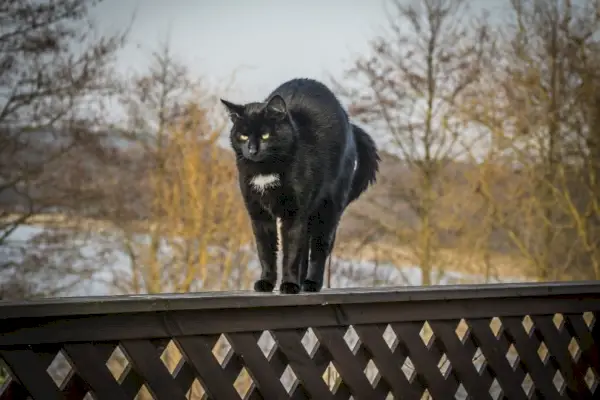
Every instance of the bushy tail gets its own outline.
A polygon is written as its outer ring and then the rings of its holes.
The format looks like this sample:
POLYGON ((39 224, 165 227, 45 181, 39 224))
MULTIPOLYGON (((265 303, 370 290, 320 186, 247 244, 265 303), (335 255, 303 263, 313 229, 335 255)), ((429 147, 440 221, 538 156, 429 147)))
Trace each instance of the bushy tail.
POLYGON ((358 163, 351 190, 349 196, 348 204, 358 198, 367 188, 371 184, 375 183, 377 173, 379 169, 379 165, 380 157, 377 151, 376 145, 371 136, 358 126, 351 124, 353 131, 358 154, 358 163))

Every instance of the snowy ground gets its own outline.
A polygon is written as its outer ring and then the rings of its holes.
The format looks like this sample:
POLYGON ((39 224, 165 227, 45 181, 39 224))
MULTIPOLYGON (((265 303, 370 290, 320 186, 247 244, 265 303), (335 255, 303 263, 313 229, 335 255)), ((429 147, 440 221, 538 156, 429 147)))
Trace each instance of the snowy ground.
MULTIPOLYGON (((389 264, 377 265, 372 262, 357 260, 346 260, 334 257, 332 264, 333 269, 331 287, 406 286, 417 286, 423 282, 420 267, 407 265, 397 266, 389 264)), ((65 294, 69 296, 98 295, 107 295, 111 293, 111 287, 105 282, 110 282, 116 271, 125 272, 128 267, 128 256, 114 244, 108 243, 104 235, 97 240, 88 238, 75 241, 77 248, 77 258, 73 258, 72 263, 91 264, 100 262, 103 267, 82 283, 65 294)), ((473 283, 485 283, 484 276, 470 275, 445 270, 442 276, 433 276, 433 281, 443 285, 450 284, 473 283)), ((44 233, 44 229, 36 226, 21 226, 10 237, 10 243, 17 248, 36 236, 44 233)), ((488 279, 488 283, 525 281, 523 278, 488 279)), ((258 264, 255 259, 247 267, 255 271, 258 276, 258 264)), ((19 252, 9 253, 0 253, 3 258, 12 257, 19 257, 19 252)), ((7 279, 0 275, 1 280, 7 279)))

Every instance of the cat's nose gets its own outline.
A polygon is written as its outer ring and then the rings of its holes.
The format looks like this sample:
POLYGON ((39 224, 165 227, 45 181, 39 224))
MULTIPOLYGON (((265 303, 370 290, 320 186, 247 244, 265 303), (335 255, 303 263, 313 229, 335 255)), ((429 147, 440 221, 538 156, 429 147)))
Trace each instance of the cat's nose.
POLYGON ((249 146, 248 149, 248 154, 251 156, 253 156, 257 154, 258 153, 258 149, 257 146, 249 146))

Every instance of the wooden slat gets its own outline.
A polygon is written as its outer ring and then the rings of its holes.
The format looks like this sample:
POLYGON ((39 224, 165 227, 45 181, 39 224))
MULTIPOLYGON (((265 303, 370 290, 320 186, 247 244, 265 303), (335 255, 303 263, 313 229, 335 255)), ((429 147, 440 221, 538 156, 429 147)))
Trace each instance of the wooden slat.
MULTIPOLYGON (((59 387, 60 390, 67 399, 83 399, 90 389, 88 383, 79 375, 77 371, 69 366, 70 369, 63 380, 59 387)), ((38 357, 42 366, 47 370, 54 360, 58 356, 62 349, 62 345, 54 343, 52 344, 47 344, 32 346, 32 349, 38 357)))
POLYGON ((38 356, 33 351, 26 348, 15 347, 8 350, 4 349, 0 349, 0 355, 12 372, 17 376, 19 380, 25 387, 34 400, 55 400, 64 399, 64 397, 40 361, 38 356))
POLYGON ((67 375, 61 384, 60 389, 64 396, 68 399, 83 399, 91 389, 88 383, 76 370, 72 369, 67 375))
POLYGON ((280 376, 277 376, 270 366, 268 361, 257 344, 255 336, 251 331, 247 333, 241 333, 227 334, 226 336, 232 347, 242 357, 243 362, 256 385, 258 386, 263 397, 268 398, 287 398, 288 395, 280 381, 280 376))
POLYGON ((354 398, 372 398, 374 391, 372 386, 364 374, 363 370, 368 362, 368 356, 366 362, 358 364, 356 357, 350 350, 344 338, 346 327, 321 327, 313 329, 320 343, 325 346, 333 358, 332 362, 342 378, 344 382, 350 389, 354 398))
MULTIPOLYGON (((274 345, 266 356, 270 366, 273 371, 277 376, 281 376, 284 372, 287 366, 287 360, 283 354, 279 349, 276 343, 274 345)), ((291 389, 293 389, 293 397, 302 397, 302 393, 304 392, 304 388, 301 385, 291 389)), ((249 389, 248 396, 254 396, 254 391, 259 391, 254 381, 249 389)), ((262 332, 254 332, 254 337, 257 343, 260 339, 262 332)))
POLYGON ((183 388, 190 387, 193 383, 196 378, 196 375, 194 370, 184 357, 178 363, 173 371, 173 375, 174 379, 178 386, 183 388))
MULTIPOLYGON (((137 394, 144 384, 145 382, 144 378, 137 372, 130 360, 129 359, 126 367, 119 378, 119 382, 124 391, 125 391, 131 399, 137 394)), ((159 358, 163 351, 159 348, 166 346, 166 342, 170 339, 164 339, 163 337, 162 342, 156 343, 160 347, 153 350, 159 358)), ((126 354, 123 355, 127 358, 126 354)))
MULTIPOLYGON (((77 371, 69 366, 70 369, 59 387, 64 396, 69 399, 82 399, 89 390, 89 386, 85 380, 78 375, 77 371)), ((32 349, 38 357, 42 366, 47 370, 62 350, 62 345, 55 343, 32 346, 32 349)))
POLYGON ((65 352, 80 376, 89 384, 97 398, 104 399, 126 400, 128 397, 121 387, 116 381, 105 364, 106 360, 98 353, 92 344, 86 343, 78 344, 66 344, 64 347, 65 352))
MULTIPOLYGON (((287 358, 285 356, 279 349, 275 340, 273 345, 266 357, 272 369, 276 375, 281 376, 286 368, 288 364, 287 358)), ((254 332, 254 339, 258 343, 262 334, 261 332, 254 332)), ((274 340, 272 333, 270 332, 272 339, 274 340)))
MULTIPOLYGON (((372 356, 364 345, 359 340, 350 351, 354 356, 356 363, 356 367, 362 371, 366 368, 372 356)), ((334 395, 338 398, 349 398, 352 394, 352 390, 348 383, 341 377, 336 382, 334 389, 334 395)), ((322 346, 323 351, 327 356, 328 361, 334 362, 334 358, 326 346, 322 346)), ((345 333, 347 329, 346 325, 345 326, 340 327, 340 333, 345 333)), ((379 387, 374 390, 373 395, 376 395, 379 387)), ((343 342, 346 343, 345 339, 342 338, 343 342)), ((322 370, 325 371, 326 367, 322 370)))
POLYGON ((551 316, 539 316, 533 315, 532 319, 536 327, 542 335, 550 353, 560 367, 560 370, 567 386, 567 393, 571 396, 576 396, 580 399, 592 399, 592 394, 586 384, 584 379, 585 371, 580 371, 577 364, 574 362, 568 349, 569 341, 567 338, 561 338, 556 329, 551 316))
POLYGON ((482 384, 483 382, 472 362, 472 357, 466 354, 462 345, 455 332, 456 323, 451 322, 431 321, 430 324, 434 335, 443 342, 445 351, 449 359, 453 369, 457 371, 460 381, 469 394, 474 398, 483 400, 492 398, 489 392, 489 388, 482 384))
MULTIPOLYGON (((445 361, 442 361, 445 355, 444 352, 443 345, 438 338, 436 338, 434 334, 427 346, 423 345, 427 350, 430 356, 430 359, 435 361, 434 363, 438 372, 442 366, 445 371, 442 375, 445 383, 445 390, 449 393, 454 393, 458 390, 460 383, 457 378, 452 369, 444 366, 448 363, 450 363, 446 355, 445 361), (438 366, 441 361, 443 365, 438 366)), ((422 376, 420 373, 417 377, 422 376)))
POLYGON ((527 397, 521 386, 523 377, 517 377, 509 362, 506 357, 506 353, 508 350, 508 346, 501 346, 499 342, 494 336, 487 320, 469 320, 469 324, 472 330, 471 335, 478 344, 488 362, 495 373, 495 376, 503 391, 509 399, 520 400, 526 400, 527 397))
MULTIPOLYGON (((363 342, 359 338, 356 344, 352 350, 352 352, 356 357, 358 366, 364 371, 372 360, 373 356, 363 342)), ((373 393, 372 398, 377 399, 386 399, 391 390, 390 386, 385 379, 381 379, 381 372, 377 371, 372 384, 373 388, 373 393)), ((353 327, 356 332, 356 328, 353 325, 353 327)), ((374 368, 377 368, 376 364, 374 368)))
MULTIPOLYGON (((592 336, 594 343, 596 343, 596 347, 600 347, 600 311, 593 312, 594 316, 594 323, 591 328, 592 336)), ((595 354, 595 361, 594 365, 600 364, 600 352, 595 354)), ((600 378, 600 369, 597 373, 598 380, 600 378)), ((600 382, 598 385, 597 391, 600 391, 600 382)))
POLYGON ((194 369, 206 392, 214 399, 231 399, 240 398, 232 384, 231 380, 226 378, 221 367, 213 355, 212 349, 219 336, 215 335, 211 337, 191 337, 183 336, 177 338, 176 342, 181 352, 187 363, 194 369))
POLYGON ((581 314, 567 314, 564 316, 567 330, 576 338, 580 346, 582 359, 586 362, 588 366, 595 370, 599 377, 600 375, 600 343, 595 343, 591 332, 587 326, 581 314))
MULTIPOLYGON (((281 350, 275 342, 275 345, 268 354, 267 358, 274 371, 279 375, 282 376, 289 363, 285 355, 281 350)), ((303 384, 301 380, 296 379, 293 383, 290 389, 290 399, 294 400, 305 399, 309 398, 308 392, 303 384)))
MULTIPOLYGON (((222 367, 224 374, 231 383, 232 386, 244 367, 244 364, 240 355, 238 355, 232 347, 225 356, 222 363, 222 367)), ((251 386, 248 391, 245 397, 245 400, 262 400, 263 397, 258 389, 254 390, 250 390, 254 388, 251 386)))
POLYGON ((448 396, 454 396, 455 391, 443 377, 437 365, 439 357, 433 357, 423 342, 419 334, 423 324, 421 323, 405 323, 401 324, 392 324, 393 331, 406 343, 409 352, 409 356, 418 372, 423 376, 427 383, 427 388, 430 394, 435 398, 444 398, 448 396))
POLYGON ((30 347, 36 354, 38 358, 40 363, 46 368, 50 366, 54 360, 58 355, 62 348, 62 345, 58 343, 53 343, 49 344, 34 345, 30 347))
POLYGON ((0 388, 0 400, 24 400, 28 398, 29 394, 28 392, 22 384, 13 378, 9 376, 4 383, 0 388))
POLYGON ((144 380, 142 376, 136 371, 130 361, 123 371, 119 380, 120 385, 127 394, 129 398, 133 398, 139 391, 144 384, 144 380))
MULTIPOLYGON (((172 315, 166 325, 164 315, 157 313, 95 315, 76 318, 51 320, 42 319, 34 326, 30 326, 20 321, 12 321, 6 325, 0 324, 0 346, 35 343, 78 342, 82 336, 91 341, 105 341, 159 337, 172 337, 170 326, 177 326, 177 334, 188 336, 204 334, 217 334, 225 332, 239 332, 281 329, 298 329, 310 326, 338 326, 339 306, 326 303, 321 306, 279 308, 277 312, 245 308, 218 310, 181 311, 172 315), (285 314, 294 315, 294 318, 280 318, 285 314)), ((600 294, 597 298, 588 298, 568 300, 557 298, 543 298, 525 299, 509 298, 502 301, 478 300, 477 307, 473 307, 472 301, 460 300, 433 302, 411 303, 409 307, 401 307, 399 303, 382 303, 376 308, 368 304, 348 304, 343 306, 345 318, 344 324, 367 324, 444 319, 481 318, 492 316, 522 316, 524 302, 528 303, 529 309, 541 314, 558 312, 569 313, 583 312, 592 309, 600 309, 600 294)))
MULTIPOLYGON (((72 369, 65 378, 60 388, 63 394, 69 399, 83 399, 90 389, 88 382, 78 373, 77 369, 72 369)), ((112 353, 116 347, 118 343, 99 343, 94 345, 96 352, 102 361, 106 363, 112 353)))
MULTIPOLYGON (((312 350, 310 356, 313 365, 314 365, 316 374, 322 377, 332 361, 332 357, 325 346, 324 346, 317 341, 317 345, 312 350)), ((346 399, 350 398, 351 394, 350 390, 341 379, 338 379, 333 389, 333 396, 337 399, 346 399)), ((303 389, 299 386, 293 390, 290 397, 295 398, 301 394, 295 393, 303 389)), ((358 357, 362 357, 361 353, 358 357)))
POLYGON ((522 318, 512 317, 502 317, 501 321, 507 332, 513 339, 515 347, 521 359, 526 366, 527 370, 534 382, 535 386, 541 393, 545 399, 560 399, 561 397, 553 382, 553 376, 549 375, 538 355, 536 346, 531 344, 531 341, 522 324, 522 318))
POLYGON ((277 343, 289 362, 291 368, 299 379, 301 380, 308 393, 315 399, 330 399, 334 397, 322 378, 322 374, 317 373, 318 370, 312 360, 309 356, 301 342, 302 336, 295 330, 279 330, 274 332, 274 336, 277 343))
MULTIPOLYGON (((394 359, 397 360, 397 363, 400 368, 404 365, 409 357, 409 351, 407 345, 396 334, 395 346, 393 352, 394 359)), ((416 392, 419 393, 419 397, 423 396, 424 393, 427 387, 427 383, 413 366, 412 370, 413 374, 410 381, 411 385, 416 392)), ((390 325, 390 327, 393 332, 393 329, 390 325)))
MULTIPOLYGON (((469 333, 462 340, 462 348, 464 353, 471 361, 474 365, 482 385, 488 388, 491 388, 494 379, 493 370, 490 369, 489 364, 485 361, 485 357, 471 333, 471 328, 468 321, 465 322, 469 325, 469 333), (475 367, 475 363, 480 363, 480 358, 482 358, 480 368, 475 367)), ((458 326, 458 321, 456 325, 458 326)))
POLYGON ((186 400, 186 393, 176 383, 166 367, 157 354, 156 347, 146 340, 127 340, 121 342, 121 346, 131 363, 133 363, 135 369, 144 379, 149 390, 155 397, 160 399, 165 398, 176 400, 177 399, 186 400))
POLYGON ((382 376, 390 386, 395 397, 406 399, 420 399, 423 393, 416 389, 410 384, 401 368, 401 364, 395 359, 394 355, 386 343, 383 337, 384 330, 380 327, 375 325, 355 325, 355 329, 360 339, 368 349, 373 356, 374 361, 382 376))

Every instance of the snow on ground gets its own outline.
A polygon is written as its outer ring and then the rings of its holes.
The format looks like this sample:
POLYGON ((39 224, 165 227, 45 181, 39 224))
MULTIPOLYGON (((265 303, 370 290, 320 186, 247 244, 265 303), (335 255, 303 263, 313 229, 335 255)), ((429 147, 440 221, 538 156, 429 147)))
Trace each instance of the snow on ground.
MULTIPOLYGON (((341 257, 332 257, 332 276, 331 287, 405 286, 416 286, 422 283, 422 271, 416 266, 405 265, 397 266, 390 264, 376 264, 372 262, 361 260, 346 260, 341 257)), ((111 294, 110 283, 115 273, 126 273, 129 265, 128 256, 118 248, 117 244, 106 239, 106 235, 96 238, 76 239, 74 243, 77 247, 78 259, 73 259, 73 263, 90 264, 96 262, 103 266, 88 279, 65 294, 69 296, 84 296, 107 295, 111 294)), ((442 285, 472 283, 485 283, 485 278, 480 275, 471 275, 445 270, 441 276, 434 275, 432 280, 442 285)), ((44 233, 45 229, 37 226, 20 226, 10 237, 8 249, 12 247, 18 248, 37 236, 44 233)), ((517 277, 499 279, 495 278, 488 279, 487 283, 511 282, 526 281, 526 279, 517 277)), ((16 261, 20 253, 16 251, 6 251, 6 245, 0 256, 8 260, 10 257, 16 261)), ((259 266, 256 259, 249 263, 248 268, 255 271, 258 277, 259 266)), ((0 280, 7 280, 6 276, 0 275, 0 280)))

